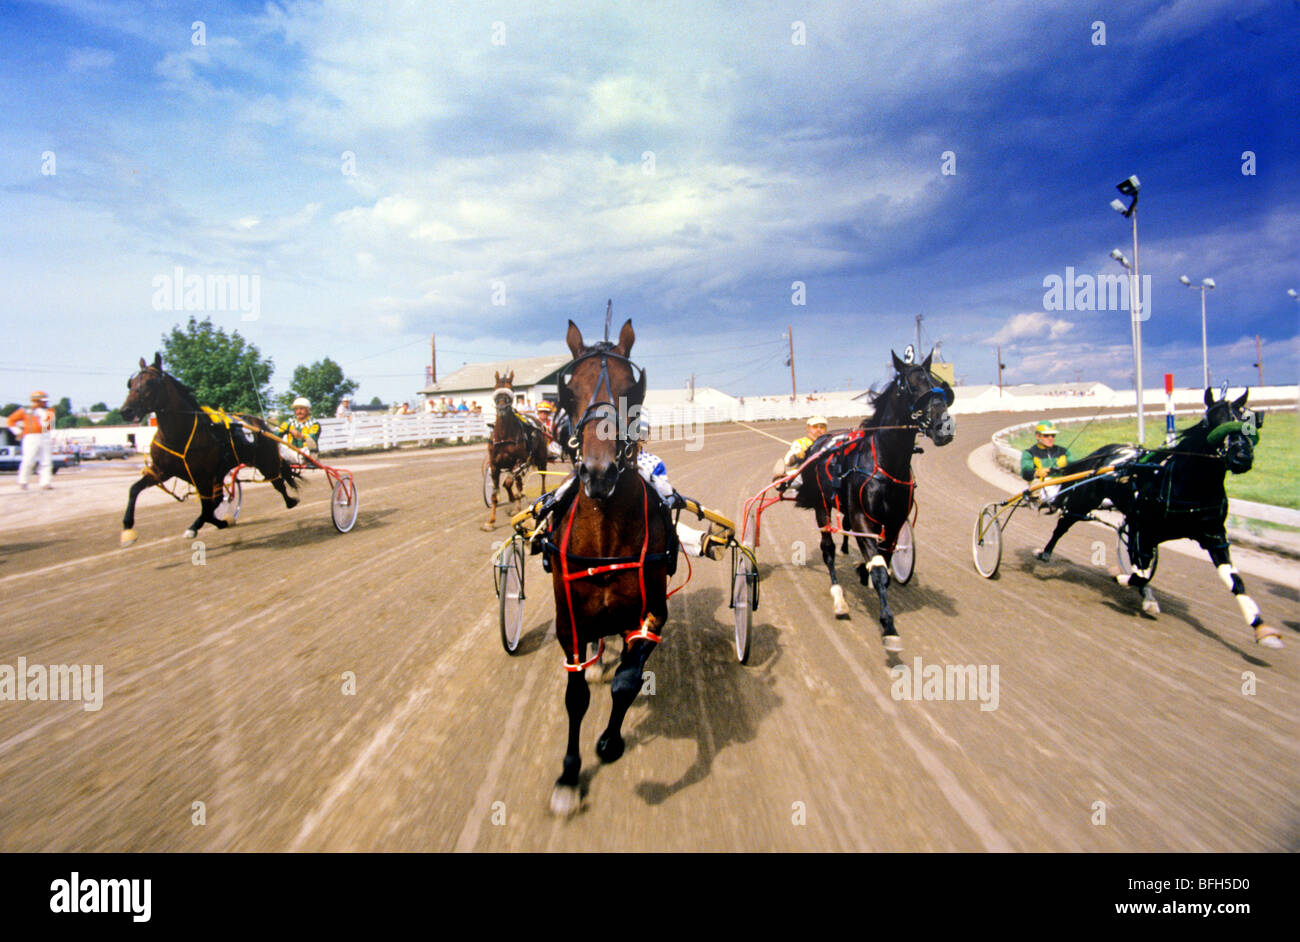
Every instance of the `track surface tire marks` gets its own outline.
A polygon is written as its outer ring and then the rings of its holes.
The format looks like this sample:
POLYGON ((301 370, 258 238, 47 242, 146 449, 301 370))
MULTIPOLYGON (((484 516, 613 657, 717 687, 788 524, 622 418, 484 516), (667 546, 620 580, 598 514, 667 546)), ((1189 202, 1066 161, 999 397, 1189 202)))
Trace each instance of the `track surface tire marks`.
MULTIPOLYGON (((608 683, 596 685, 583 730, 585 805, 573 821, 555 821, 545 809, 564 745, 563 673, 553 636, 549 578, 528 558, 525 636, 515 658, 500 649, 488 554, 507 529, 481 533, 480 451, 404 455, 357 474, 362 503, 356 530, 340 537, 329 524, 326 486, 310 477, 300 507, 286 511, 270 487, 246 486, 239 526, 201 532, 206 563, 195 566, 193 542, 179 537, 195 508, 163 503, 141 509, 136 547, 114 551, 120 508, 40 528, 6 529, 0 571, 8 618, 0 639, 0 663, 103 664, 104 709, 90 713, 74 702, 0 702, 0 850, 1291 850, 1300 844, 1299 601, 1295 587, 1247 576, 1248 589, 1291 644, 1281 653, 1258 649, 1208 561, 1168 554, 1154 583, 1164 614, 1153 620, 1092 561, 1094 532, 1072 531, 1050 567, 1032 560, 1054 521, 1019 513, 1006 533, 1002 572, 988 582, 970 564, 969 534, 978 507, 1003 495, 968 471, 964 461, 1007 417, 959 416, 955 443, 918 457, 918 572, 909 586, 890 588, 907 664, 998 666, 999 703, 894 700, 872 594, 856 582, 856 547, 837 569, 852 609, 849 621, 834 620, 812 517, 785 505, 768 511, 758 554, 763 581, 750 666, 737 665, 731 645, 726 562, 694 561, 694 581, 672 600, 665 641, 649 660, 655 694, 638 698, 626 719, 627 755, 606 767, 593 754, 609 711, 608 683), (1255 674, 1256 693, 1243 695, 1243 672, 1255 674)), ((779 445, 752 430, 706 427, 700 451, 672 441, 655 443, 680 491, 732 515, 765 480, 779 445)), ((797 426, 761 427, 793 439, 797 426)))

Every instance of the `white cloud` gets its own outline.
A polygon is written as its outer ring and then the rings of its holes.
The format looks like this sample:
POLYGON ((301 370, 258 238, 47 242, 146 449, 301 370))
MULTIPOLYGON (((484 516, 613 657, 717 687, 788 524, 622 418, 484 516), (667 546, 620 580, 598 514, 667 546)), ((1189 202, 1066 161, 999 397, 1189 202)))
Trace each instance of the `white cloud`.
POLYGON ((987 345, 1008 344, 1019 341, 1054 341, 1066 334, 1074 327, 1073 322, 1050 318, 1042 311, 1015 314, 1009 318, 999 330, 983 342, 987 345))

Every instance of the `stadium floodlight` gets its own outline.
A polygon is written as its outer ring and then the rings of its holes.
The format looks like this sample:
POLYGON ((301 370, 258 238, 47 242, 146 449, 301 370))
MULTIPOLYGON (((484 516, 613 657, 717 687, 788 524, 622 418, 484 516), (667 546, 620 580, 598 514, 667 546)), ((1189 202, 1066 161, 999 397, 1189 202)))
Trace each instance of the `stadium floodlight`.
POLYGON ((1216 286, 1214 280, 1208 277, 1203 279, 1200 285, 1193 284, 1187 276, 1183 275, 1179 279, 1181 283, 1193 290, 1199 291, 1201 295, 1201 318, 1203 362, 1203 381, 1202 388, 1209 388, 1208 360, 1206 336, 1206 317, 1205 294, 1207 290, 1213 290, 1216 286))

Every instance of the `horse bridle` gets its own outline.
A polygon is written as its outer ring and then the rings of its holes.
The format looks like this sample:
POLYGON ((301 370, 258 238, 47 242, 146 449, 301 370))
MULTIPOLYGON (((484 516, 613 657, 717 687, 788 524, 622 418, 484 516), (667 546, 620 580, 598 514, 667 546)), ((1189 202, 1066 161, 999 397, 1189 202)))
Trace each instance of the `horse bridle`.
MULTIPOLYGON (((937 395, 943 397, 947 405, 952 405, 955 399, 955 395, 951 390, 941 386, 935 385, 931 378, 931 388, 919 396, 913 403, 908 415, 911 422, 916 423, 918 429, 925 429, 921 424, 921 417, 931 399, 937 395)), ((896 382, 900 389, 910 395, 911 389, 903 373, 899 373, 896 382)))
MULTIPOLYGON (((619 406, 615 403, 609 372, 609 358, 626 363, 634 377, 634 387, 627 399, 629 405, 641 405, 644 398, 646 381, 644 369, 634 363, 627 357, 613 352, 611 343, 602 342, 593 349, 572 360, 560 371, 561 405, 572 421, 576 408, 576 397, 569 384, 577 367, 585 361, 599 356, 601 360, 600 374, 589 401, 577 422, 572 424, 569 446, 576 454, 578 462, 582 460, 582 439, 585 426, 591 422, 609 418, 618 430, 619 406), (603 389, 609 398, 599 399, 603 389)), ((628 427, 616 433, 615 462, 621 469, 634 458, 638 441, 628 427)))

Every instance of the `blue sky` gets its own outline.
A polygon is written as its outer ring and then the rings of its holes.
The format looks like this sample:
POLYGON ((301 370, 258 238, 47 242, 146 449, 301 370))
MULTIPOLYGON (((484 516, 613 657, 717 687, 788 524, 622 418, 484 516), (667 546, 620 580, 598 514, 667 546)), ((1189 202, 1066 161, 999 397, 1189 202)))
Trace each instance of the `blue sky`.
POLYGON ((468 362, 561 352, 568 317, 594 337, 612 296, 617 320, 632 316, 651 386, 712 385, 742 396, 789 390, 783 332, 792 324, 799 390, 862 387, 884 377, 889 354, 914 338, 916 314, 967 383, 993 382, 999 342, 1010 382, 1097 379, 1122 387, 1133 372, 1127 312, 1045 310, 1046 277, 1121 273, 1109 250, 1132 251, 1130 223, 1107 206, 1129 173, 1141 177, 1139 268, 1152 279, 1143 364, 1148 387, 1170 370, 1182 386, 1200 382, 1200 298, 1176 279, 1213 277, 1219 286, 1206 298, 1213 378, 1254 384, 1254 335, 1263 337, 1266 382, 1296 382, 1300 308, 1285 292, 1300 285, 1299 1, 961 3, 445 3, 305 2, 204 4, 201 12, 164 3, 92 2, 0 3, 0 303, 7 341, 0 353, 0 401, 19 401, 36 385, 80 405, 119 401, 134 364, 190 313, 157 302, 157 279, 173 275, 258 277, 256 320, 235 309, 195 312, 247 337, 275 360, 278 392, 296 367, 330 355, 361 385, 360 397, 411 398, 423 381, 430 333, 437 333, 440 376, 468 362))

